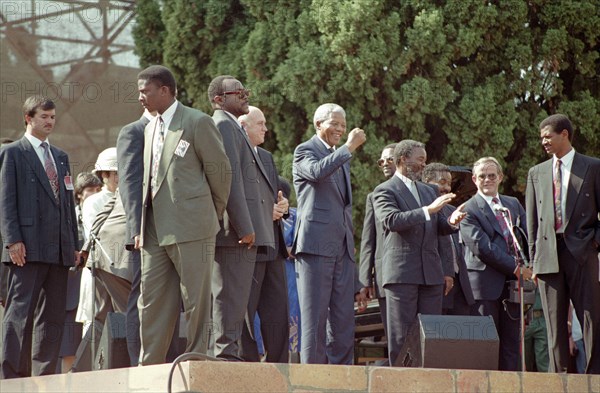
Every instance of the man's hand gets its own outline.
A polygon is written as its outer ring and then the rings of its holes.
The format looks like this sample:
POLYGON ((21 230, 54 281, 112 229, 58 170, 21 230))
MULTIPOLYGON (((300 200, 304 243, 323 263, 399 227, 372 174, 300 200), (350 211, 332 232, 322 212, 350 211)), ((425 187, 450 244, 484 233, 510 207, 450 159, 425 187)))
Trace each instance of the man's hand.
POLYGON ((357 305, 358 311, 359 312, 364 312, 367 308, 368 300, 366 296, 364 295, 362 289, 359 293, 355 294, 355 301, 357 305))
POLYGON ((463 211, 464 207, 465 207, 465 203, 463 203, 453 212, 448 220, 450 224, 454 226, 458 226, 462 220, 466 217, 467 213, 463 211))
POLYGON ((365 143, 366 139, 366 136, 365 131, 359 128, 355 128, 349 133, 348 138, 346 144, 348 147, 351 153, 355 151, 358 147, 365 143))
POLYGON ((452 289, 454 285, 454 278, 449 276, 444 276, 444 296, 447 296, 452 289))
POLYGON ((533 276, 533 273, 532 268, 526 267, 517 266, 517 267, 514 272, 515 275, 518 279, 519 275, 519 269, 521 269, 521 273, 523 277, 524 280, 527 281, 531 280, 533 276))
POLYGON ((569 335, 569 352, 572 357, 576 356, 578 352, 578 349, 571 335, 569 335))
POLYGON ((287 198, 283 197, 282 191, 278 191, 278 201, 275 205, 274 203, 273 214, 273 221, 279 220, 280 219, 288 212, 289 208, 289 202, 287 198))
POLYGON ((75 261, 75 267, 81 267, 79 266, 83 263, 80 258, 81 257, 83 256, 83 253, 78 251, 75 251, 74 255, 75 261))
POLYGON ((254 245, 255 239, 255 233, 251 233, 251 234, 246 235, 241 238, 238 243, 241 244, 247 244, 249 249, 254 245))
POLYGON ((21 267, 25 265, 26 261, 25 259, 26 255, 26 248, 23 242, 18 242, 8 246, 8 250, 12 263, 16 265, 21 267))
POLYGON ((134 249, 138 250, 139 248, 140 250, 140 235, 136 235, 134 238, 134 249))
POLYGON ((452 200, 456 195, 453 193, 449 193, 440 196, 434 200, 431 204, 426 207, 430 215, 438 212, 440 210, 452 200))
POLYGON ((360 293, 362 295, 368 300, 370 300, 374 298, 374 293, 375 295, 374 289, 371 285, 370 287, 365 287, 361 288, 360 293))

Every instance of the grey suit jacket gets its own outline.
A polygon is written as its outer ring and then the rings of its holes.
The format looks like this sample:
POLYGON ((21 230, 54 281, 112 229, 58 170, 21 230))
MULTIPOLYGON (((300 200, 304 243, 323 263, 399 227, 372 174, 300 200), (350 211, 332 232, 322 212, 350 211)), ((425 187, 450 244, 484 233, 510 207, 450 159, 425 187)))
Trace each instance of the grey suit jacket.
MULTIPOLYGON (((161 157, 158 168, 156 196, 151 200, 159 245, 164 246, 177 243, 206 239, 216 235, 219 229, 219 220, 223 215, 229 194, 231 182, 231 173, 229 161, 225 152, 222 139, 212 119, 202 112, 178 103, 175 113, 166 133, 161 157)), ((157 119, 153 119, 145 128, 143 199, 142 217, 140 234, 143 247, 147 208, 151 198, 151 182, 152 144, 157 119)))
MULTIPOLYGON (((600 245, 600 221, 598 220, 600 211, 600 160, 595 158, 575 153, 570 174, 566 203, 565 220, 566 227, 564 232, 566 246, 579 264, 592 263, 598 263, 598 250, 593 247, 593 240, 600 245)), ((554 223, 552 158, 530 169, 528 176, 526 197, 529 248, 535 274, 557 273, 559 269, 554 223)))
POLYGON ((293 171, 293 181, 297 197, 298 205, 294 240, 292 247, 292 254, 304 253, 329 257, 343 255, 346 250, 354 260, 354 247, 352 217, 352 196, 350 180, 350 169, 349 162, 352 156, 347 146, 342 145, 331 154, 315 134, 311 139, 299 145, 294 152, 293 171))
POLYGON ((372 192, 367 195, 361 240, 361 251, 359 269, 359 281, 363 287, 370 287, 374 285, 376 297, 380 298, 385 296, 382 283, 382 261, 384 246, 384 230, 382 222, 376 218, 373 203, 373 194, 372 192))
POLYGON ((119 190, 120 196, 127 220, 126 234, 125 237, 126 240, 125 245, 128 249, 133 249, 134 237, 140 234, 142 209, 142 188, 144 169, 143 155, 144 153, 144 131, 145 127, 150 121, 143 115, 140 119, 123 127, 118 136, 116 145, 119 170, 119 190))
POLYGON ((415 182, 421 202, 420 206, 410 191, 398 176, 393 177, 376 187, 373 194, 375 213, 378 220, 383 224, 385 240, 382 267, 382 283, 384 287, 389 284, 406 284, 439 285, 443 284, 446 273, 441 260, 439 250, 439 236, 450 234, 457 230, 448 223, 446 215, 437 213, 432 215, 428 222, 422 207, 431 203, 438 197, 435 191, 430 185, 419 182, 415 182))
POLYGON ((221 134, 232 172, 231 191, 217 238, 217 246, 239 246, 238 240, 248 234, 255 233, 255 246, 275 248, 274 234, 272 220, 273 204, 275 203, 276 185, 271 184, 267 172, 257 154, 252 147, 246 133, 232 117, 222 110, 215 110, 213 118, 217 127, 221 134))
MULTIPOLYGON (((470 200, 466 202, 464 210, 467 214, 460 226, 460 232, 465 245, 465 259, 474 296, 476 300, 497 300, 501 294, 507 279, 517 279, 513 272, 516 267, 514 255, 509 251, 499 223, 492 209, 481 195, 475 194, 470 200)), ((511 213, 512 224, 526 230, 526 217, 524 208, 516 198, 508 196, 500 195, 500 200, 503 206, 509 209, 511 213)))
POLYGON ((44 168, 30 142, 24 137, 0 149, 0 227, 3 244, 1 262, 11 263, 7 247, 17 242, 24 242, 27 254, 26 261, 74 266, 75 262, 74 253, 77 246, 77 223, 73 191, 65 189, 65 176, 72 175, 67 154, 61 150, 51 145, 50 150, 55 162, 59 186, 59 202, 56 201, 44 168))

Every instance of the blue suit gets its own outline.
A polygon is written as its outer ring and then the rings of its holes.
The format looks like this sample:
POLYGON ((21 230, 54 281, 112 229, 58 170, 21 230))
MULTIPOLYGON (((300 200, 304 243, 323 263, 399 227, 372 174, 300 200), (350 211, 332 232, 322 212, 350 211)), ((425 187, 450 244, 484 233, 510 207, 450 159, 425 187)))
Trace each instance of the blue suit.
MULTIPOLYGON (((503 300, 508 297, 507 281, 517 277, 513 273, 516 267, 514 254, 510 253, 500 225, 494 213, 488 203, 480 194, 475 194, 465 205, 466 218, 461 222, 460 230, 465 246, 465 260, 474 297, 476 301, 475 307, 480 315, 492 315, 500 338, 500 348, 499 369, 504 370, 510 370, 514 371, 518 370, 519 348, 519 304, 506 302, 508 310, 504 311, 503 300)), ((512 224, 526 230, 526 223, 525 210, 516 198, 500 195, 499 199, 502 205, 511 211, 512 224)))
POLYGON ((356 276, 352 219, 352 201, 349 162, 352 156, 347 147, 343 145, 331 153, 316 135, 295 149, 293 167, 293 180, 298 202, 298 213, 292 254, 296 255, 298 276, 298 289, 301 314, 301 363, 351 364, 353 360, 354 330, 354 294, 359 286, 356 276))
POLYGON ((3 241, 2 262, 9 264, 10 271, 8 292, 3 327, 2 378, 28 377, 30 363, 33 375, 53 374, 56 369, 65 317, 67 276, 69 267, 74 266, 77 241, 77 225, 73 192, 66 189, 65 176, 72 174, 67 154, 54 146, 50 146, 58 177, 59 196, 56 200, 44 168, 31 143, 25 137, 4 147, 0 152, 0 227, 3 241), (26 264, 22 267, 12 264, 7 246, 23 241, 26 249, 26 264), (32 330, 38 335, 32 344, 32 330))

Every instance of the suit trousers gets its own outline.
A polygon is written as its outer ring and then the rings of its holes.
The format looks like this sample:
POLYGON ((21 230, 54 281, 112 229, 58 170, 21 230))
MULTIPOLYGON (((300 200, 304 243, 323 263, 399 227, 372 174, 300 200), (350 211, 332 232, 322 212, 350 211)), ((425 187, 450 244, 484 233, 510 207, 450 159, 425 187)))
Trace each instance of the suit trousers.
POLYGON ((240 354, 240 342, 245 324, 245 319, 253 278, 257 248, 244 246, 220 246, 216 248, 215 259, 215 266, 212 279, 213 307, 213 333, 215 338, 214 351, 214 356, 228 360, 239 361, 243 360, 240 354))
POLYGON ((9 286, 2 331, 3 339, 3 347, 1 371, 3 379, 53 374, 56 373, 65 319, 66 297, 65 289, 67 284, 68 268, 60 265, 43 263, 27 262, 23 267, 10 264, 9 286))
POLYGON ((584 261, 580 261, 570 253, 563 239, 557 239, 557 247, 559 266, 559 272, 555 273, 538 275, 542 305, 547 324, 549 351, 549 372, 566 372, 568 367, 569 355, 568 327, 567 322, 569 310, 569 300, 572 301, 577 317, 581 324, 587 361, 586 373, 595 374, 600 374, 600 300, 599 263, 597 259, 584 261))
POLYGON ((141 275, 141 254, 140 250, 128 251, 128 261, 133 265, 133 276, 131 286, 131 290, 129 294, 127 302, 126 321, 127 346, 130 359, 130 366, 137 366, 139 362, 140 346, 140 325, 138 305, 138 301, 140 293, 141 275))
POLYGON ((141 344, 140 364, 144 365, 164 363, 179 314, 182 300, 187 324, 186 333, 187 343, 185 352, 207 353, 210 323, 211 277, 214 258, 215 237, 194 241, 160 246, 157 238, 153 208, 147 210, 144 246, 142 250, 141 277, 141 291, 138 302, 141 344))
POLYGON ((286 274, 283 257, 272 261, 256 261, 246 316, 246 322, 243 329, 240 349, 241 357, 246 361, 256 362, 261 361, 256 340, 254 336, 254 317, 257 312, 260 318, 260 328, 265 350, 267 362, 280 363, 287 363, 289 359, 289 321, 288 298, 286 280, 286 274))
POLYGON ((476 300, 475 308, 478 315, 485 316, 492 316, 497 330, 500 341, 499 360, 499 370, 508 371, 519 371, 520 359, 520 306, 516 303, 506 302, 506 307, 502 301, 508 297, 508 288, 506 285, 501 295, 497 300, 476 300))
POLYGON ((383 288, 386 294, 387 312, 387 330, 389 362, 393 366, 401 351, 410 329, 417 319, 417 314, 440 315, 442 312, 442 307, 443 285, 395 284, 388 284, 383 288))
POLYGON ((300 353, 301 363, 308 364, 352 364, 354 359, 354 332, 355 328, 354 307, 355 264, 344 246, 345 253, 337 257, 330 257, 301 253, 296 255, 296 264, 298 292, 301 320, 301 348, 300 353))
POLYGON ((124 279, 106 271, 100 269, 96 269, 96 306, 95 320, 104 324, 108 312, 117 312, 125 314, 127 309, 128 298, 131 291, 131 283, 124 279))
POLYGON ((446 297, 452 297, 451 301, 446 302, 451 306, 443 309, 443 315, 462 315, 467 316, 472 315, 472 307, 468 303, 464 294, 458 275, 454 276, 454 285, 446 297))

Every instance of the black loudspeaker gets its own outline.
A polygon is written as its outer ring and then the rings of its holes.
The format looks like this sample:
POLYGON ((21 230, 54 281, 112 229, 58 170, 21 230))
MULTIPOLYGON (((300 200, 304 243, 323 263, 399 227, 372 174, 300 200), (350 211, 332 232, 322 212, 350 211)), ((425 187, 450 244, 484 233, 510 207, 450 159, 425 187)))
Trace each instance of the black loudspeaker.
POLYGON ((394 366, 399 367, 414 367, 459 369, 498 370, 499 346, 499 338, 492 316, 462 316, 440 315, 426 315, 418 314, 417 320, 410 330, 394 366))
POLYGON ((94 370, 122 368, 130 366, 130 362, 126 338, 126 319, 125 314, 109 312, 106 319, 105 328, 103 329, 94 364, 94 370))
MULTIPOLYGON (((92 369, 91 351, 92 339, 92 329, 93 328, 89 327, 86 332, 76 351, 75 360, 70 371, 74 372, 91 371, 92 369)), ((101 335, 103 328, 102 323, 96 321, 94 324, 96 334, 95 337, 95 346, 96 352, 100 341, 101 335)))

